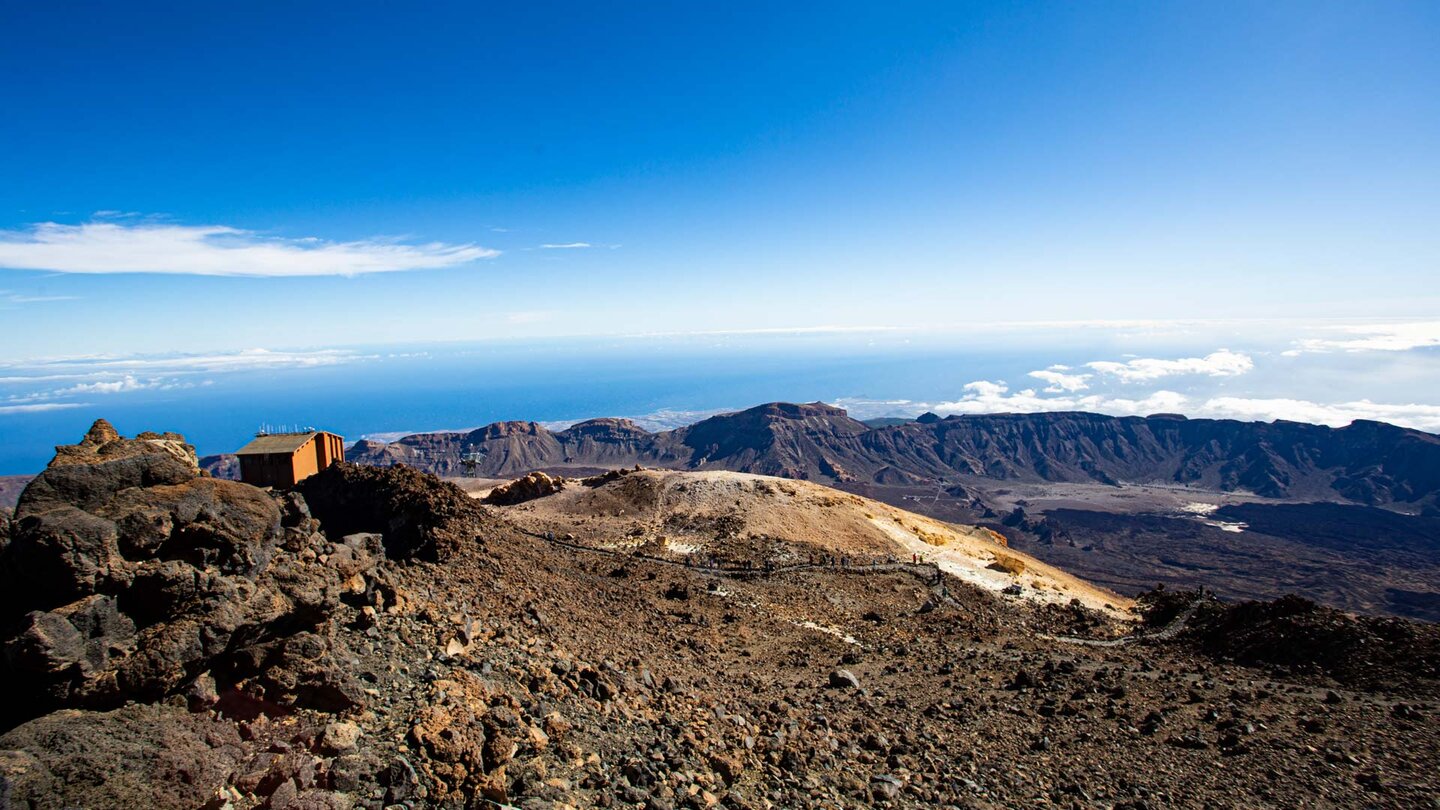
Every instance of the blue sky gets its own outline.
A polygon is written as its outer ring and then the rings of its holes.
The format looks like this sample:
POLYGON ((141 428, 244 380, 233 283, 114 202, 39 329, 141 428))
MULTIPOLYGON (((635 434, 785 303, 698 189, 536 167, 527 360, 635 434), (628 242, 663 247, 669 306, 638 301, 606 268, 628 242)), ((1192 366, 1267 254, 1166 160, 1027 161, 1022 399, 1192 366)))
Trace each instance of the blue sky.
MULTIPOLYGON (((1229 322, 1289 323, 1272 344, 1277 355, 1336 329, 1440 322, 1440 47, 1440 4, 1295 2, 545 4, 197 3, 0 4, 0 362, 32 369, 72 355, 154 355, 560 336, 888 327, 939 333, 1013 322, 1213 321, 1216 338, 1196 358, 1221 349, 1229 322)), ((1424 365, 1411 401, 1431 401, 1434 365, 1424 365)), ((1425 333, 1409 350, 1431 351, 1440 327, 1425 333)))

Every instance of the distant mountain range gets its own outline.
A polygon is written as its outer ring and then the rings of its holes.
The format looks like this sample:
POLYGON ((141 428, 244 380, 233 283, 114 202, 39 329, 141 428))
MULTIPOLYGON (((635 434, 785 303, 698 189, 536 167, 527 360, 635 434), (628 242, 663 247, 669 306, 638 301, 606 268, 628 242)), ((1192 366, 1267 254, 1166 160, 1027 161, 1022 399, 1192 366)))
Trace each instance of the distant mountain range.
MULTIPOLYGON (((930 413, 911 421, 873 426, 851 418, 843 409, 824 404, 772 403, 712 417, 680 429, 652 433, 623 418, 592 419, 555 432, 533 422, 499 422, 468 432, 415 434, 390 443, 360 440, 346 455, 359 464, 386 466, 400 463, 442 475, 467 473, 464 458, 474 459, 473 475, 509 478, 535 469, 606 468, 638 464, 679 469, 721 469, 835 483, 911 486, 974 477, 1006 481, 1119 483, 1169 483, 1293 500, 1346 502, 1440 515, 1440 436, 1372 421, 1357 421, 1344 428, 1280 421, 1268 423, 1186 418, 1182 416, 1117 417, 1081 412, 939 416, 930 413)), ((228 461, 223 455, 206 461, 220 473, 228 461)))

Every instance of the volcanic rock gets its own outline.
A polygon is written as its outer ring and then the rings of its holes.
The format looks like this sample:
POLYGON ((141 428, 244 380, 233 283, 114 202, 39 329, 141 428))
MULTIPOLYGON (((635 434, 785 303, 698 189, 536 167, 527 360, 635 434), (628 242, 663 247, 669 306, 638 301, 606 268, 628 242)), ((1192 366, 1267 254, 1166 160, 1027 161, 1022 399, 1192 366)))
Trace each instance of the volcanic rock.
POLYGON ((0 737, 0 806, 22 808, 101 807, 137 807, 181 810, 199 807, 214 795, 244 757, 242 742, 232 724, 164 705, 135 704, 106 713, 63 710, 23 724, 0 737))
POLYGON ((315 518, 319 520, 330 537, 341 537, 357 533, 377 533, 383 536, 387 556, 393 559, 441 560, 470 539, 461 527, 481 517, 483 508, 456 486, 439 482, 431 476, 405 466, 378 468, 340 462, 306 479, 298 487, 315 518))
POLYGON ((5 726, 50 709, 68 706, 113 707, 134 699, 152 700, 178 691, 222 657, 320 622, 338 602, 341 583, 370 570, 378 559, 364 550, 348 550, 320 563, 318 558, 334 550, 322 535, 299 533, 287 548, 278 505, 261 491, 247 485, 201 477, 189 446, 176 434, 145 434, 127 441, 101 419, 80 444, 58 448, 54 462, 22 494, 12 540, 0 554, 4 672, 14 689, 4 711, 5 726))
POLYGON ((553 494, 564 489, 565 479, 551 476, 543 472, 537 471, 505 484, 495 487, 484 499, 486 503, 497 505, 511 505, 532 500, 553 494))

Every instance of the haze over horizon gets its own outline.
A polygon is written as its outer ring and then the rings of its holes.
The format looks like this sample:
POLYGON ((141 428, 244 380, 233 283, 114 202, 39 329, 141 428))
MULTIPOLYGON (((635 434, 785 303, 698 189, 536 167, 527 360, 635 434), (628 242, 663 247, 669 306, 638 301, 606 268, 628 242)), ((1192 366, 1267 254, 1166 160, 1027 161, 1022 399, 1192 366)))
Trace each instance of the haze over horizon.
POLYGON ((495 415, 550 420, 748 406, 763 398, 847 400, 873 410, 1154 412, 1343 424, 1357 417, 1440 431, 1440 152, 1440 7, 1420 2, 1263 4, 830 4, 622 9, 542 4, 516 8, 450 4, 379 15, 336 4, 254 4, 231 8, 145 4, 74 9, 12 4, 0 10, 0 67, 10 79, 0 143, 0 425, 26 464, 95 415, 134 420, 146 409, 190 415, 202 436, 261 419, 285 419, 287 396, 312 420, 325 397, 371 396, 384 385, 453 403, 355 415, 346 428, 364 432, 453 428, 495 415), (577 380, 592 372, 624 379, 608 394, 425 382, 485 377, 532 361, 577 380), (712 365, 758 381, 726 391, 700 381, 712 365))

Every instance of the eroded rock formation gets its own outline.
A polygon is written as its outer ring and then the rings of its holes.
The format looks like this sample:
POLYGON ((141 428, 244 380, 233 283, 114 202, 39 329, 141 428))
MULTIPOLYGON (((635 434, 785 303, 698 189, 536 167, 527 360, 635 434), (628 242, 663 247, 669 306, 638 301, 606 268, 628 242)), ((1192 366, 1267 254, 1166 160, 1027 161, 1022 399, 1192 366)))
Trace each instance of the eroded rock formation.
MULTIPOLYGON (((380 555, 377 542, 365 537, 331 543, 295 497, 283 503, 248 485, 201 476, 192 449, 176 434, 144 434, 127 440, 101 419, 78 445, 58 447, 54 462, 26 488, 16 511, 11 539, 0 554, 4 671, 12 691, 3 711, 6 726, 53 709, 69 707, 112 708, 131 700, 156 700, 183 690, 202 674, 251 649, 268 646, 322 622, 347 590, 361 592, 380 555)), ((294 699, 272 692, 265 699, 294 699)))

